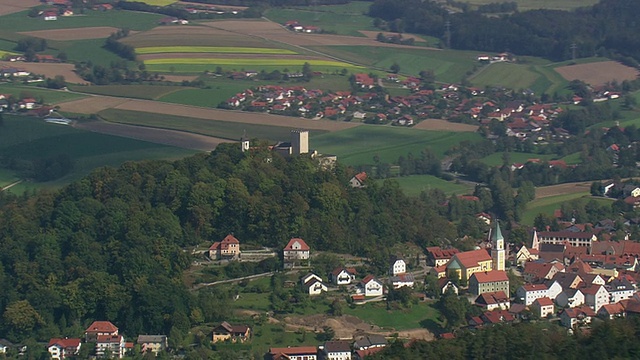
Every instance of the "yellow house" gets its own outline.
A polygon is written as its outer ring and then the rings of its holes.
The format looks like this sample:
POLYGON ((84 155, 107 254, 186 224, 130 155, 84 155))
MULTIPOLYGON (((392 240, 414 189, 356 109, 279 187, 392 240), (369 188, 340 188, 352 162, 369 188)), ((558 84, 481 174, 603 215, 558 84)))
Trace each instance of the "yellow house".
POLYGON ((451 259, 447 265, 447 273, 450 278, 459 278, 462 282, 467 282, 473 273, 480 272, 491 271, 493 264, 492 258, 486 249, 479 249, 455 254, 451 259))
POLYGON ((242 343, 249 340, 251 331, 249 327, 245 325, 232 325, 224 321, 220 325, 213 329, 212 342, 214 343, 218 342, 229 341, 234 343, 238 342, 242 343))

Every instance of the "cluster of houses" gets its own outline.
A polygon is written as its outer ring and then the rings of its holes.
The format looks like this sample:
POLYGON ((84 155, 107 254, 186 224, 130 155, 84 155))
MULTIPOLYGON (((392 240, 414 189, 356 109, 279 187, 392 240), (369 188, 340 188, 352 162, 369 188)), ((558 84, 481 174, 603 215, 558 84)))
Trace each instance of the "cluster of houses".
POLYGON ((500 54, 491 55, 485 54, 481 54, 476 57, 477 62, 487 62, 491 63, 496 62, 503 62, 514 61, 515 59, 512 54, 508 53, 498 53, 500 54))
POLYGON ((396 75, 390 74, 385 81, 398 82, 404 87, 412 90, 412 94, 404 96, 391 96, 373 91, 377 83, 376 79, 365 73, 354 74, 354 84, 363 92, 355 94, 350 91, 327 92, 319 89, 307 89, 303 86, 264 85, 238 93, 225 101, 228 107, 242 110, 296 115, 314 119, 325 118, 337 119, 341 118, 374 123, 391 123, 397 125, 411 126, 419 121, 431 118, 454 119, 462 116, 467 117, 468 121, 487 124, 496 119, 506 124, 506 135, 522 139, 532 137, 538 142, 553 137, 549 123, 563 111, 557 105, 547 104, 533 104, 523 100, 508 101, 502 106, 491 100, 473 100, 475 96, 485 94, 483 89, 447 84, 435 90, 421 88, 422 82, 419 78, 409 77, 400 81, 396 75))
POLYGON ((316 26, 309 25, 305 25, 301 24, 298 20, 290 20, 286 22, 285 21, 284 25, 287 29, 295 32, 308 33, 318 33, 322 31, 322 29, 316 26))
POLYGON ((476 327, 495 323, 515 321, 533 315, 539 318, 559 317, 561 324, 572 330, 579 326, 588 325, 595 316, 605 318, 624 317, 629 313, 640 314, 640 296, 637 283, 640 279, 637 273, 640 244, 627 240, 622 241, 598 240, 597 232, 603 232, 604 227, 600 227, 596 232, 585 231, 584 227, 574 225, 562 231, 533 231, 530 246, 525 245, 513 250, 510 260, 521 269, 525 284, 516 289, 515 298, 509 297, 509 279, 504 267, 505 252, 504 241, 499 226, 491 230, 491 243, 487 248, 464 252, 436 247, 427 248, 429 263, 434 266, 430 272, 438 277, 438 285, 441 292, 451 291, 458 293, 458 284, 468 284, 468 292, 474 296, 474 303, 486 310, 482 315, 469 319, 469 326, 476 327))
MULTIPOLYGON (((117 327, 109 321, 95 321, 85 330, 84 339, 76 338, 51 338, 47 345, 47 349, 52 359, 59 360, 69 358, 74 358, 79 355, 82 346, 94 346, 94 350, 97 357, 104 357, 108 355, 112 358, 116 358, 120 359, 134 352, 135 343, 131 342, 126 342, 124 337, 120 334, 117 327)), ((167 349, 167 336, 163 335, 139 335, 136 342, 142 353, 152 353, 156 355, 167 349)))
POLYGON ((157 22, 161 25, 185 25, 189 24, 189 21, 185 19, 180 19, 176 17, 165 17, 161 19, 157 22))
POLYGON ((53 7, 49 9, 43 10, 40 14, 43 20, 48 21, 54 21, 58 20, 58 16, 70 16, 74 15, 72 8, 72 0, 47 0, 42 2, 53 7))

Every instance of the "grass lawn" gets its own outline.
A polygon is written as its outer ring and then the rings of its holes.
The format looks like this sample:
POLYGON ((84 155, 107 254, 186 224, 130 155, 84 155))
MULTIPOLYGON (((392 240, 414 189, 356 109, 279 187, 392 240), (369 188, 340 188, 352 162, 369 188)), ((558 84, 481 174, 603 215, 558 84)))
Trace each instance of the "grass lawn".
POLYGON ((199 59, 191 58, 165 58, 163 59, 153 59, 144 61, 148 71, 166 73, 181 73, 198 74, 207 71, 213 71, 219 66, 225 71, 238 71, 249 70, 270 72, 276 70, 282 71, 286 70, 293 71, 301 71, 304 63, 309 63, 314 71, 318 71, 331 74, 346 69, 352 72, 362 72, 367 70, 365 68, 338 61, 326 60, 296 59, 271 59, 221 58, 217 59, 213 58, 203 58, 199 59))
POLYGON ((363 305, 356 305, 354 308, 346 307, 343 313, 355 316, 365 321, 387 329, 394 329, 398 331, 419 328, 429 328, 438 323, 439 311, 429 304, 425 303, 420 303, 412 306, 411 308, 402 310, 386 310, 386 304, 384 302, 370 303, 363 305))
POLYGON ((266 323, 262 325, 256 325, 254 328, 254 336, 250 343, 252 352, 255 353, 264 354, 268 352, 271 347, 304 346, 317 346, 319 342, 313 332, 306 332, 306 334, 284 331, 282 325, 266 323))
POLYGON ((99 11, 85 10, 85 13, 67 17, 58 17, 58 21, 43 21, 41 17, 33 18, 28 17, 26 11, 11 14, 0 17, 0 30, 5 30, 13 32, 18 32, 42 30, 90 27, 107 26, 118 28, 129 28, 130 30, 141 31, 150 29, 158 25, 158 21, 164 15, 120 10, 104 11, 99 11))
POLYGON ((534 93, 539 94, 545 93, 552 94, 556 92, 560 93, 566 91, 567 81, 550 67, 540 65, 528 64, 500 63, 494 63, 483 69, 470 79, 473 84, 478 87, 493 86, 501 86, 513 89, 531 89, 534 93))
POLYGON ((381 69, 387 70, 396 62, 400 67, 400 73, 416 76, 423 70, 433 70, 437 80, 444 82, 460 82, 467 72, 472 70, 477 64, 476 58, 477 52, 451 50, 434 50, 417 47, 414 49, 360 46, 323 46, 310 48, 352 62, 381 69))
POLYGON ((348 165, 357 165, 374 164, 373 157, 378 155, 381 163, 389 163, 396 162, 399 156, 406 156, 409 152, 417 156, 427 147, 438 156, 442 156, 450 148, 465 140, 473 141, 480 140, 480 134, 467 132, 463 133, 436 131, 429 131, 387 126, 364 125, 349 129, 320 135, 311 135, 311 145, 321 153, 337 155, 339 161, 348 165))
POLYGON ((54 104, 62 102, 86 97, 85 95, 56 90, 52 90, 31 86, 18 85, 4 84, 0 84, 0 93, 9 94, 13 95, 15 97, 33 97, 37 99, 41 99, 48 104, 54 104))
POLYGON ((577 152, 566 156, 561 159, 564 160, 566 164, 570 165, 579 164, 582 162, 580 156, 580 152, 577 152))
MULTIPOLYGON (((518 10, 522 11, 536 9, 542 9, 571 10, 580 7, 590 6, 598 3, 598 0, 514 0, 518 5, 518 10)), ((483 5, 497 2, 494 0, 464 0, 473 6, 483 5)))
POLYGON ((83 86, 77 85, 69 87, 71 90, 80 92, 103 95, 111 96, 126 97, 144 99, 155 100, 163 96, 177 91, 181 91, 189 88, 173 85, 101 85, 83 86))
POLYGON ((15 52, 15 48, 17 44, 17 43, 13 41, 9 41, 4 39, 0 39, 0 50, 5 52, 6 53, 11 53, 15 52))
POLYGON ((337 5, 309 7, 304 9, 290 9, 274 8, 265 12, 265 17, 275 22, 282 24, 290 20, 297 20, 303 25, 308 25, 317 26, 326 31, 333 32, 341 35, 364 36, 358 30, 377 30, 373 25, 373 18, 363 14, 368 11, 367 3, 357 2, 355 4, 337 5))
POLYGON ((237 93, 245 90, 248 88, 247 84, 238 83, 236 86, 227 87, 227 86, 208 89, 183 88, 160 97, 160 101, 187 105, 191 105, 205 107, 216 107, 220 102, 225 101, 237 93))
POLYGON ((392 178, 388 179, 381 179, 377 181, 382 183, 387 180, 397 181, 405 194, 409 196, 417 196, 424 191, 427 191, 433 189, 439 189, 448 195, 455 194, 465 194, 473 191, 472 187, 462 184, 455 183, 454 181, 447 181, 431 175, 411 175, 409 176, 392 178))
POLYGON ((63 178, 48 183, 23 183, 11 188, 9 192, 18 193, 34 188, 43 188, 60 187, 80 178, 96 168, 103 166, 118 166, 124 162, 148 159, 175 159, 184 157, 195 153, 194 151, 125 138, 83 131, 67 126, 46 123, 40 119, 35 118, 6 115, 0 138, 0 156, 30 160, 41 158, 45 153, 47 157, 65 154, 73 159, 75 163, 73 171, 63 178))
MULTIPOLYGON (((194 118, 167 115, 159 116, 157 114, 113 109, 107 109, 97 114, 108 121, 136 125, 146 126, 178 130, 223 138, 236 140, 240 138, 245 131, 250 137, 254 138, 266 139, 275 141, 289 138, 291 129, 286 127, 248 124, 222 121, 198 119, 194 118)), ((314 133, 321 133, 321 131, 314 131, 314 133)))
MULTIPOLYGON (((542 154, 528 153, 510 152, 508 154, 510 161, 509 160, 510 165, 514 163, 520 163, 524 164, 530 159, 551 160, 555 156, 552 154, 542 154)), ((492 166, 503 166, 503 161, 504 153, 501 152, 490 155, 480 160, 487 165, 492 166)))
POLYGON ((81 62, 91 61, 92 63, 107 66, 116 61, 125 61, 124 59, 109 51, 103 48, 105 41, 104 39, 86 39, 88 40, 63 41, 49 42, 49 47, 58 49, 60 51, 66 54, 70 62, 74 61, 81 62))
POLYGON ((589 192, 582 192, 578 193, 565 194, 537 199, 534 200, 527 204, 527 208, 522 216, 521 223, 532 226, 536 216, 541 213, 549 215, 553 215, 554 211, 561 208, 562 203, 581 198, 589 199, 591 198, 589 192))

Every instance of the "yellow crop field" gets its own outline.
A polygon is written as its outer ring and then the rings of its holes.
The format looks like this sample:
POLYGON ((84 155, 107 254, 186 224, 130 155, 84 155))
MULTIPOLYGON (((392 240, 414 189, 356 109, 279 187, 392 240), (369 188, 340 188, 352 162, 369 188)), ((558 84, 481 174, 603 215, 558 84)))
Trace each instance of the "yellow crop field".
POLYGON ((150 59, 144 61, 145 65, 225 65, 248 66, 301 66, 308 62, 312 66, 329 66, 353 68, 358 66, 343 62, 330 60, 304 59, 288 59, 284 58, 280 59, 240 58, 167 58, 165 59, 150 59))
POLYGON ((4 58, 5 56, 14 55, 18 55, 18 53, 2 50, 0 50, 0 59, 4 58))
POLYGON ((256 54, 292 55, 297 53, 288 49, 267 48, 241 47, 225 47, 203 46, 160 46, 158 47, 144 47, 136 48, 136 53, 140 55, 148 54, 169 53, 214 53, 256 54))

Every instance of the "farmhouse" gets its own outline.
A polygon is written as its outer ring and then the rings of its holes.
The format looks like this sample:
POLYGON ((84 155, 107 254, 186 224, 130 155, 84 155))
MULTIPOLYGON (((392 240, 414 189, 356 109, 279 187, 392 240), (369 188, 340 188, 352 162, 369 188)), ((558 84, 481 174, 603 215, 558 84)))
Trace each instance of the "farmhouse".
POLYGON ((352 177, 349 183, 352 188, 361 188, 365 186, 365 182, 367 178, 367 176, 366 172, 360 172, 352 177))
POLYGON ((286 268, 292 268, 297 265, 303 262, 308 262, 310 255, 310 248, 303 239, 299 238, 292 238, 284 248, 283 251, 283 258, 286 268))
POLYGON ((56 359, 58 360, 73 357, 77 355, 80 349, 81 345, 81 339, 77 338, 67 338, 63 339, 59 338, 52 338, 48 344, 47 349, 52 359, 56 359))
POLYGON ((363 279, 359 284, 360 290, 366 297, 373 296, 379 296, 383 295, 383 283, 376 279, 373 275, 369 275, 363 279))
POLYGON ((212 341, 213 343, 225 341, 229 340, 229 341, 234 343, 238 342, 242 343, 246 341, 250 338, 251 329, 245 325, 232 325, 225 321, 213 329, 212 341))
POLYGON ((241 253, 239 240, 232 235, 228 234, 223 240, 219 242, 215 242, 209 249, 209 257, 212 259, 236 259, 240 257, 241 253))
POLYGON ((270 360, 316 360, 318 349, 314 346, 304 346, 300 347, 273 348, 270 348, 269 352, 270 360))
POLYGON ((47 21, 56 21, 57 19, 58 11, 56 10, 46 10, 48 11, 44 11, 42 15, 44 20, 47 21))
POLYGON ((531 307, 535 312, 538 317, 543 318, 554 314, 554 303, 550 298, 546 297, 542 297, 537 299, 533 302, 531 307))
POLYGON ((355 281, 355 278, 357 273, 355 269, 351 268, 338 267, 332 271, 330 276, 331 282, 337 285, 348 285, 355 281))
POLYGON ((475 304, 489 311, 496 309, 507 310, 510 308, 510 301, 508 296, 502 290, 497 292, 491 292, 480 294, 476 300, 475 299, 475 304))

